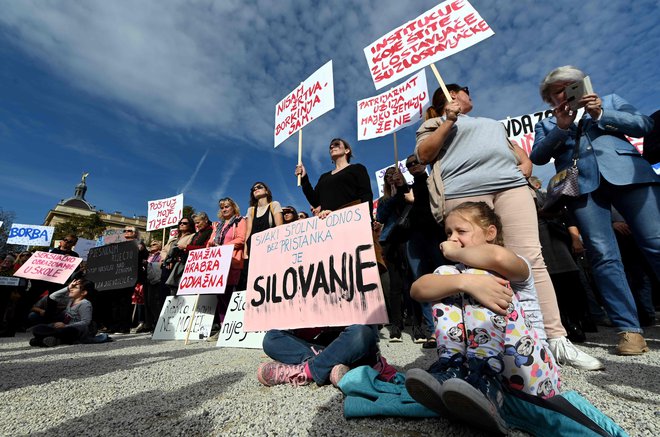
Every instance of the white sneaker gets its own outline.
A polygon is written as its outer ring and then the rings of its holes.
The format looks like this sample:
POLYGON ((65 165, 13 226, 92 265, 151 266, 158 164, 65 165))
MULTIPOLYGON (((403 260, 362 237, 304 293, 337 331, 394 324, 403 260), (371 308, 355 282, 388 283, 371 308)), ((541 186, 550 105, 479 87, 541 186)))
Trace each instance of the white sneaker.
POLYGON ((549 348, 557 363, 561 365, 567 365, 584 370, 597 370, 604 369, 604 366, 597 358, 593 357, 582 351, 575 346, 565 337, 559 337, 557 338, 548 339, 549 348))

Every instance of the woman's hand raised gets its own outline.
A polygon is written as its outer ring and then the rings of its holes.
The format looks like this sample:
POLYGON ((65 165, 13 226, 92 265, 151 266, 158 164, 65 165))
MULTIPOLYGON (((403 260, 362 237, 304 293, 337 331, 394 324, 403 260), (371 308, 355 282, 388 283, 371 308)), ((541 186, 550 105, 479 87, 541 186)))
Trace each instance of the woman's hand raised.
POLYGON ((294 174, 297 176, 305 177, 306 175, 306 170, 303 164, 300 164, 296 166, 294 174))

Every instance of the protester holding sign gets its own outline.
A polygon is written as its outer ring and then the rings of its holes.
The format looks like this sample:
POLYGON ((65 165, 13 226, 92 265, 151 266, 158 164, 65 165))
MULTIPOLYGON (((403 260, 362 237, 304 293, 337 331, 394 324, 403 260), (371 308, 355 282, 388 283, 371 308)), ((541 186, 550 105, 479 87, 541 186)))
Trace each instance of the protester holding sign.
POLYGON ((223 294, 217 294, 218 299, 217 312, 219 319, 219 324, 222 324, 233 292, 240 279, 241 272, 244 265, 243 253, 246 239, 247 227, 247 221, 241 216, 239 207, 233 199, 227 197, 219 200, 219 209, 218 216, 221 221, 213 223, 213 232, 207 244, 207 247, 227 245, 234 245, 229 273, 227 277, 227 285, 223 294))
MULTIPOLYGON (((611 222, 611 206, 615 207, 628 223, 639 245, 656 272, 660 272, 660 228, 657 223, 660 201, 660 178, 634 147, 623 136, 641 137, 652 128, 653 122, 616 94, 601 97, 594 93, 583 95, 577 104, 585 109, 581 121, 582 134, 577 159, 579 195, 567 201, 567 206, 574 216, 583 239, 593 268, 595 281, 603 297, 608 315, 619 332, 617 351, 620 355, 638 355, 649 350, 642 335, 634 300, 627 281, 611 222)), ((554 157, 557 172, 572 165, 577 132, 576 125, 577 111, 571 109, 567 101, 566 87, 585 78, 585 74, 573 66, 564 66, 551 71, 541 83, 540 90, 543 100, 554 107, 554 117, 543 120, 536 125, 535 143, 530 157, 537 164, 544 164, 554 157)))
POLYGON ((417 144, 415 152, 421 163, 430 163, 432 168, 428 186, 432 211, 436 219, 441 222, 445 213, 464 201, 485 201, 501 217, 506 247, 527 259, 531 264, 543 314, 545 327, 553 354, 560 361, 579 368, 593 370, 602 368, 602 363, 579 350, 566 339, 566 331, 562 325, 555 292, 541 254, 535 205, 524 172, 530 170, 531 163, 524 153, 513 154, 504 127, 498 121, 484 118, 474 118, 467 115, 474 107, 468 88, 454 84, 447 85, 452 101, 448 102, 441 88, 434 93, 431 106, 427 111, 426 120, 417 131, 417 144), (516 157, 521 160, 522 168, 517 165, 516 157))
POLYGON ((161 300, 164 300, 169 295, 175 295, 177 287, 185 266, 185 250, 194 236, 194 225, 192 217, 184 216, 178 223, 178 232, 177 236, 170 239, 161 252, 162 265, 161 266, 161 300))
POLYGON ((36 325, 33 329, 34 338, 29 341, 31 346, 53 347, 62 343, 71 344, 86 340, 95 333, 90 331, 90 324, 92 320, 92 305, 86 298, 89 292, 94 291, 94 283, 84 279, 78 279, 73 281, 66 287, 52 294, 49 299, 61 303, 66 302, 66 307, 63 316, 63 321, 47 324, 36 325))

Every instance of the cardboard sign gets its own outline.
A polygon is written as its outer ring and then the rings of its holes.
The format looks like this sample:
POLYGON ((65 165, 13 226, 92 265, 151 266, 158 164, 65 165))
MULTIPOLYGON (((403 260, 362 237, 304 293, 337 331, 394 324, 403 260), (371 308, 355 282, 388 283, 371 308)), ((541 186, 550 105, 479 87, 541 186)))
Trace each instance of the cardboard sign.
POLYGON ((14 273, 14 276, 30 279, 41 280, 60 284, 64 284, 82 261, 82 258, 75 257, 47 252, 37 251, 14 273))
MULTIPOLYGON (((388 168, 392 167, 392 165, 388 166, 375 172, 376 178, 377 183, 379 191, 379 198, 384 195, 384 189, 383 191, 384 183, 384 176, 387 169, 388 168)), ((414 176, 410 173, 405 165, 407 158, 406 159, 399 161, 398 164, 399 169, 408 185, 412 185, 414 181, 414 176)), ((428 173, 428 169, 426 169, 427 175, 428 173)))
POLYGON ((12 277, 0 276, 0 286, 17 286, 26 285, 27 283, 24 279, 16 277, 12 277))
POLYGON ((215 296, 207 296, 203 295, 198 297, 197 307, 193 319, 193 312, 196 296, 171 296, 167 297, 162 309, 155 329, 151 340, 185 340, 190 326, 190 331, 189 340, 201 340, 210 336, 217 300, 215 296))
POLYGON ((260 349, 262 348, 263 339, 265 335, 266 331, 252 332, 245 332, 243 328, 246 304, 245 295, 245 291, 235 291, 232 296, 232 299, 227 310, 216 346, 221 347, 260 349))
POLYGON ((86 277, 95 283, 95 288, 100 291, 126 288, 135 286, 138 276, 138 250, 136 241, 124 241, 126 242, 112 244, 94 248, 89 251, 87 263, 87 272, 86 277))
POLYGON ((463 50, 493 35, 494 32, 467 0, 448 0, 438 5, 380 38, 364 49, 365 54, 375 87, 379 89, 431 64, 463 50))
POLYGON ((12 224, 8 235, 7 244, 34 246, 49 246, 53 237, 54 227, 50 226, 27 225, 23 224, 12 224))
POLYGON ((97 241, 97 247, 109 244, 117 243, 121 242, 126 241, 123 235, 123 229, 108 229, 103 232, 103 234, 97 241))
POLYGON ((553 116, 552 110, 550 109, 545 111, 541 111, 516 117, 515 118, 509 117, 505 120, 499 120, 504 125, 507 132, 507 136, 511 142, 521 147, 529 155, 531 152, 535 136, 535 124, 544 119, 553 116))
POLYGON ((365 203, 333 212, 323 221, 316 217, 300 220, 252 235, 247 290, 247 305, 244 331, 257 331, 275 328, 281 329, 387 323, 387 316, 373 244, 369 206, 365 203))
POLYGON ((278 146, 293 134, 315 119, 334 108, 334 91, 332 65, 331 60, 315 72, 275 106, 275 114, 274 148, 278 146))
POLYGON ((182 217, 183 213, 183 193, 169 198, 157 200, 148 201, 147 230, 149 232, 168 227, 175 226, 182 217))
POLYGON ((86 261, 90 249, 94 248, 97 244, 97 240, 90 240, 82 238, 79 238, 75 245, 74 249, 82 259, 86 261))
POLYGON ((423 70, 399 86, 392 88, 388 91, 377 96, 358 101, 357 105, 358 141, 380 137, 395 132, 420 120, 424 111, 429 103, 429 97, 425 72, 423 70))
POLYGON ((234 245, 224 245, 194 250, 189 252, 183 274, 178 287, 177 295, 214 294, 222 294, 225 292, 227 277, 230 267, 234 245))

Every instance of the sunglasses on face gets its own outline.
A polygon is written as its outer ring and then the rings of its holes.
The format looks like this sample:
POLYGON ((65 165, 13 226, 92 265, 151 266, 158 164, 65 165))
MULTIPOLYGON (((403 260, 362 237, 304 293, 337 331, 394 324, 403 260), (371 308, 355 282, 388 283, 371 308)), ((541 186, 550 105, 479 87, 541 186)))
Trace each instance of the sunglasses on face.
POLYGON ((123 230, 124 233, 131 232, 135 232, 132 230, 123 230))
POLYGON ((469 88, 467 87, 463 87, 458 90, 460 93, 460 91, 464 91, 467 95, 470 95, 469 88))
POLYGON ((255 191, 259 189, 265 189, 265 186, 261 185, 255 185, 252 189, 252 191, 255 191))
POLYGON ((411 161, 413 162, 410 162, 406 164, 406 168, 410 169, 410 168, 415 166, 420 164, 418 163, 420 162, 415 161, 411 161))
POLYGON ((329 147, 330 151, 331 150, 334 148, 338 148, 342 146, 342 143, 338 141, 334 141, 336 142, 331 143, 329 147))
POLYGON ((180 222, 179 225, 190 225, 190 223, 188 222, 180 222))
MULTIPOLYGON (((63 239, 63 243, 64 242, 68 244, 73 244, 74 242, 73 240, 67 239, 63 239)), ((125 230, 124 232, 126 232, 125 230)))

